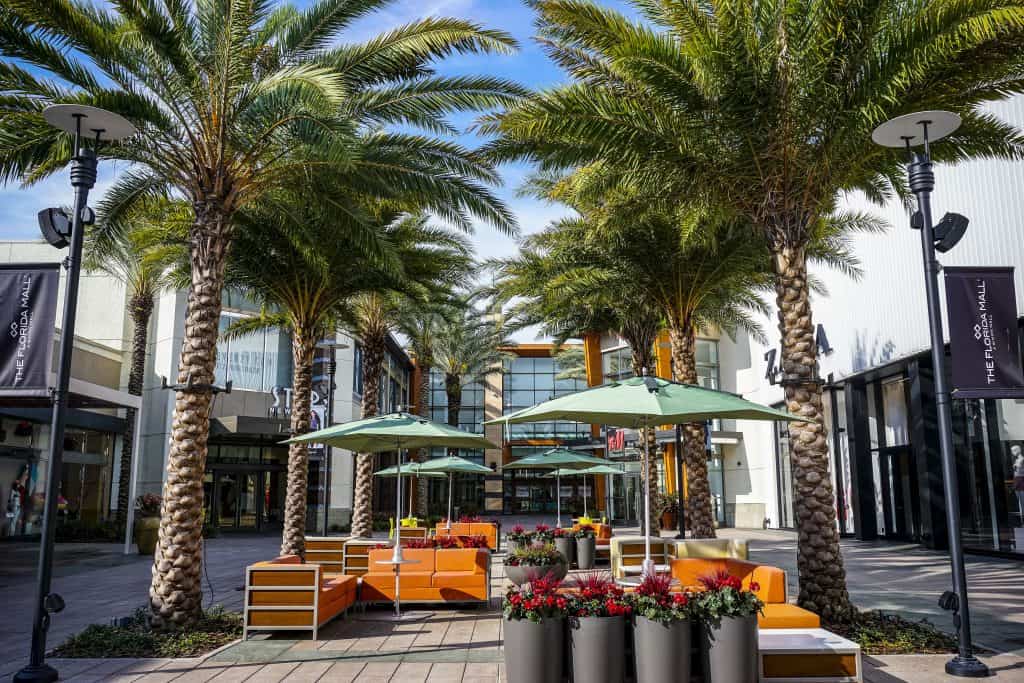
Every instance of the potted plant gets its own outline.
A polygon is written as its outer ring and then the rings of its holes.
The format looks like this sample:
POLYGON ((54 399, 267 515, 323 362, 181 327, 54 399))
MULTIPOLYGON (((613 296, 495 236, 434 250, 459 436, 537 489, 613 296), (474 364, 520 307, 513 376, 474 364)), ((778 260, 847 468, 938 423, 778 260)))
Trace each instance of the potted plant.
POLYGON ((662 493, 659 493, 655 503, 660 524, 662 529, 674 529, 678 528, 678 499, 674 496, 662 493))
POLYGON ((507 550, 507 554, 512 554, 519 548, 529 545, 533 539, 533 533, 528 531, 521 525, 516 524, 509 532, 506 538, 508 546, 507 550))
POLYGON ((568 626, 571 674, 571 679, 580 683, 620 683, 624 680, 625 638, 625 618, 632 612, 632 607, 624 597, 622 589, 616 586, 608 574, 592 573, 578 579, 578 591, 572 602, 568 626))
POLYGON ((758 679, 758 629, 757 616, 764 605, 755 593, 760 589, 756 582, 751 582, 745 591, 740 579, 723 571, 711 576, 702 577, 700 581, 705 589, 698 597, 698 607, 702 618, 701 641, 701 652, 704 666, 705 680, 709 683, 756 683, 758 679))
POLYGON ((136 518, 134 524, 134 538, 140 555, 153 555, 155 551, 158 540, 162 499, 159 495, 148 493, 139 496, 136 500, 136 518))
POLYGON ((550 527, 544 524, 537 524, 534 529, 532 536, 533 540, 545 543, 552 543, 554 539, 554 530, 550 527))
POLYGON ((564 648, 564 621, 570 600, 556 592, 561 580, 538 579, 525 586, 510 587, 503 601, 504 657, 507 683, 562 683, 564 648))
POLYGON ((646 576, 631 597, 635 617, 634 632, 634 658, 637 683, 656 683, 662 681, 690 681, 691 673, 692 624, 697 602, 688 592, 671 593, 671 576, 655 574, 646 576))
POLYGON ((595 566, 596 558, 596 534, 594 528, 589 525, 580 525, 574 533, 575 537, 576 553, 576 562, 579 569, 584 570, 590 570, 595 566))
POLYGON ((507 578, 515 584, 520 585, 543 578, 560 580, 566 575, 568 568, 565 556, 558 552, 552 544, 544 544, 535 542, 529 546, 521 548, 506 556, 503 562, 507 578))
POLYGON ((575 546, 576 544, 574 535, 571 530, 556 528, 552 530, 554 547, 565 557, 567 562, 567 566, 571 566, 574 562, 575 558, 575 546))

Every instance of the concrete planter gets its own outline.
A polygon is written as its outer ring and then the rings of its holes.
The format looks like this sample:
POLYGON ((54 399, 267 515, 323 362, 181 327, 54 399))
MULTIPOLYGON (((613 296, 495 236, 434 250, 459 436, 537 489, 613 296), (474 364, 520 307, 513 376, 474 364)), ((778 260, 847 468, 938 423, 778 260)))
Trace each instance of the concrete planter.
POLYGON ((569 641, 571 673, 570 680, 579 683, 622 683, 625 679, 625 622, 622 616, 612 617, 581 617, 571 619, 569 623, 569 641))
POLYGON ((575 560, 575 538, 571 537, 556 537, 554 540, 554 545, 557 551, 563 555, 566 559, 567 566, 572 566, 575 560))
POLYGON ((504 658, 507 683, 561 683, 562 679, 564 648, 564 619, 558 618, 533 622, 526 620, 504 620, 504 658))
POLYGON ((706 683, 758 683, 758 627, 756 614, 746 617, 727 617, 703 624, 701 649, 704 667, 706 683))
POLYGON ((141 517, 135 519, 134 524, 134 539, 137 545, 139 555, 150 556, 154 555, 158 539, 160 520, 159 516, 141 517))
POLYGON ((576 538, 576 560, 578 568, 582 570, 588 570, 594 568, 596 560, 596 540, 593 536, 588 538, 576 538))
POLYGON ((516 585, 521 585, 542 577, 548 578, 554 580, 559 580, 565 577, 567 573, 567 566, 562 563, 546 566, 516 566, 504 565, 506 577, 516 585))
POLYGON ((689 682, 691 675, 692 628, 690 621, 676 621, 667 625, 638 615, 634 629, 634 658, 637 683, 661 683, 669 681, 689 682))

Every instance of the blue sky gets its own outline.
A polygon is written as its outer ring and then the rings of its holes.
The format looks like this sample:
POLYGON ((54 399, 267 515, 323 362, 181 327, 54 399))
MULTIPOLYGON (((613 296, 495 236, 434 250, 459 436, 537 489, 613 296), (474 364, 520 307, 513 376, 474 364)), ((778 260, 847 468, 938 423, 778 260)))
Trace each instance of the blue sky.
MULTIPOLYGON (((531 88, 540 88, 564 81, 564 74, 548 60, 534 40, 533 13, 519 0, 396 0, 386 9, 363 18, 350 27, 344 35, 345 40, 362 40, 393 27, 428 15, 467 18, 489 27, 508 31, 521 43, 518 54, 507 56, 455 56, 439 64, 438 71, 448 74, 488 74, 512 79, 531 88)), ((68 204, 72 200, 66 174, 59 174, 30 188, 11 185, 0 187, 0 239, 34 239, 38 237, 35 215, 39 209, 57 204, 68 204)), ((565 208, 516 196, 515 189, 531 171, 525 164, 503 166, 504 185, 497 191, 515 213, 524 234, 537 231, 550 221, 565 214, 565 208)), ((484 225, 480 225, 473 237, 479 258, 487 258, 515 253, 515 241, 484 225)), ((104 191, 118 170, 115 164, 103 164, 93 198, 104 191)), ((622 7, 617 0, 605 0, 606 4, 622 7)), ((463 142, 473 144, 472 137, 464 137, 463 142)))

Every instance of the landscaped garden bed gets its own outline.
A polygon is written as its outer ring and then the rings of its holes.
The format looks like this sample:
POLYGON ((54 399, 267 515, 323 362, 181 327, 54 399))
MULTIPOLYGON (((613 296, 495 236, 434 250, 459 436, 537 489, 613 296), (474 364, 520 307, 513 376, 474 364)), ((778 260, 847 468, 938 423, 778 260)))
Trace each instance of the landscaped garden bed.
POLYGON ((120 625, 90 625, 54 649, 49 656, 61 658, 168 658, 191 657, 202 655, 237 640, 242 634, 242 617, 238 614, 215 607, 205 612, 197 624, 188 630, 156 631, 149 628, 147 620, 148 611, 142 608, 120 625))
MULTIPOLYGON (((917 621, 909 620, 894 614, 887 614, 877 610, 859 612, 853 624, 824 624, 825 628, 860 645, 864 654, 873 655, 908 654, 937 654, 954 653, 958 650, 956 638, 940 630, 928 621, 924 619, 917 621)), ((976 646, 974 651, 985 651, 976 646)))

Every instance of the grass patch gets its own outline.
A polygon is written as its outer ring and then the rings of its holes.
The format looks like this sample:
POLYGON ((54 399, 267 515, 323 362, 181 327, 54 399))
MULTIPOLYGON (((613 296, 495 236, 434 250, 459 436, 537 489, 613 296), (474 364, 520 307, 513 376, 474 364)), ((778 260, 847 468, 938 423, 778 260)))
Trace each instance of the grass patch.
POLYGON ((859 613, 852 624, 833 624, 823 625, 827 629, 847 639, 859 644, 864 654, 936 654, 955 653, 957 649, 957 642, 955 638, 938 629, 926 619, 912 621, 896 615, 873 610, 859 613))
POLYGON ((54 649, 50 656, 61 658, 171 658, 200 656, 242 637, 242 615, 226 611, 218 605, 206 611, 196 626, 187 630, 165 631, 155 631, 149 628, 147 621, 147 610, 140 609, 122 625, 90 625, 54 649))

